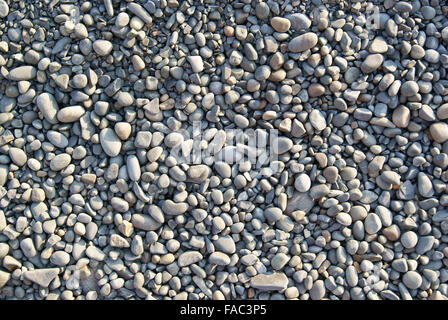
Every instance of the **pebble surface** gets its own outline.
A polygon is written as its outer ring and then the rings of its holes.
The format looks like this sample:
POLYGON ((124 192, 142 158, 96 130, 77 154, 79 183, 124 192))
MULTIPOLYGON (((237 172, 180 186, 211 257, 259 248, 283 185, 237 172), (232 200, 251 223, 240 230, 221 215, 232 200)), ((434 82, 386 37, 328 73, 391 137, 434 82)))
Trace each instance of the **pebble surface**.
POLYGON ((173 1, 22 1, 0 0, 0 235, 0 299, 47 300, 177 299, 334 300, 448 300, 448 7, 445 0, 392 1, 353 1, 349 6, 329 1, 173 1), (378 9, 379 17, 372 17, 372 8, 378 9))

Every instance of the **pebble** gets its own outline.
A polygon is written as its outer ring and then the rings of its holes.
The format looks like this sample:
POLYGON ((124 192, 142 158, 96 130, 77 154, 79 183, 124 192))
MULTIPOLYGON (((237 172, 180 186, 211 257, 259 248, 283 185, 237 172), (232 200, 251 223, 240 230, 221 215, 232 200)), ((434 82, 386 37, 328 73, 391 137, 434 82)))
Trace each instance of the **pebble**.
POLYGON ((274 270, 281 270, 287 263, 290 259, 286 254, 282 253, 278 253, 272 258, 271 262, 271 266, 272 266, 274 270))
POLYGON ((270 22, 273 29, 278 32, 286 32, 290 29, 291 25, 291 21, 286 18, 278 17, 273 17, 270 22))
POLYGON ((374 213, 369 213, 366 218, 364 223, 365 229, 366 232, 370 234, 375 234, 380 230, 382 226, 381 219, 374 213))
POLYGON ((350 226, 352 223, 352 217, 348 214, 343 212, 339 212, 336 217, 336 221, 340 224, 344 226, 350 226))
POLYGON ((301 52, 308 50, 316 46, 318 41, 318 38, 316 34, 311 32, 310 32, 303 34, 294 38, 289 42, 288 46, 288 50, 294 53, 301 52))
POLYGON ((21 66, 10 70, 8 77, 10 81, 18 81, 31 80, 35 78, 37 74, 37 71, 35 67, 31 66, 21 66))
POLYGON ((407 97, 411 97, 417 94, 419 90, 419 88, 418 84, 414 81, 407 81, 403 83, 400 89, 400 91, 401 95, 407 97))
MULTIPOLYGON (((309 88, 308 89, 308 93, 310 97, 318 97, 324 94, 325 90, 324 86, 323 86, 320 84, 311 84, 309 88)), ((317 110, 312 110, 315 111, 320 112, 317 110)), ((311 116, 312 112, 310 115, 311 116)))
POLYGON ((421 172, 418 175, 418 190, 420 195, 424 197, 430 197, 434 195, 433 187, 432 183, 429 177, 425 174, 421 172))
POLYGON ((51 263, 57 266, 64 266, 68 264, 70 260, 70 256, 67 252, 63 251, 57 251, 53 253, 50 258, 51 263))
POLYGON ((279 220, 282 217, 283 213, 281 209, 277 207, 271 207, 264 210, 264 217, 270 222, 275 222, 279 220))
POLYGON ((385 39, 381 37, 376 37, 372 42, 369 48, 369 52, 372 53, 377 53, 382 54, 387 52, 388 51, 388 47, 387 43, 385 39))
POLYGON ((408 249, 413 248, 417 245, 418 239, 418 237, 416 233, 412 231, 408 231, 404 233, 401 236, 400 240, 403 247, 408 249))
POLYGON ((315 129, 320 131, 326 128, 327 124, 325 118, 319 110, 312 110, 310 114, 310 120, 311 124, 315 129))
POLYGON ((326 178, 328 182, 332 183, 336 182, 338 175, 338 168, 334 166, 329 166, 323 170, 323 174, 325 178, 326 178))
POLYGON ((357 175, 358 174, 356 169, 351 167, 346 167, 342 169, 341 169, 339 173, 340 173, 341 178, 347 181, 353 180, 357 175))
POLYGON ((128 3, 127 7, 129 11, 136 15, 138 17, 144 22, 147 24, 151 24, 152 23, 152 19, 148 12, 139 4, 134 2, 130 2, 132 3, 128 3))
POLYGON ((46 92, 41 94, 37 97, 36 102, 37 106, 44 116, 47 121, 51 124, 55 124, 58 123, 57 115, 59 111, 59 107, 57 102, 53 95, 49 93, 46 92))
POLYGON ((400 182, 401 176, 397 173, 393 171, 384 171, 381 173, 381 177, 384 182, 389 183, 393 185, 400 185, 400 182))
POLYGON ((294 185, 295 189, 300 192, 307 192, 311 187, 311 181, 310 177, 306 174, 301 174, 296 177, 294 185))
POLYGON ((129 15, 125 12, 121 12, 117 15, 116 19, 115 24, 118 28, 120 28, 124 27, 128 25, 130 21, 129 15))
POLYGON ((209 257, 208 261, 212 264, 220 266, 224 266, 229 265, 231 261, 230 257, 226 254, 222 252, 213 252, 209 257))
POLYGON ((95 42, 94 40, 92 47, 95 52, 100 56, 106 56, 108 55, 112 52, 113 46, 111 42, 106 40, 96 40, 95 42))
POLYGON ((250 286, 261 291, 280 291, 286 289, 288 283, 288 279, 284 273, 277 272, 279 273, 263 274, 259 274, 251 278, 250 282, 250 286))
POLYGON ((207 179, 211 172, 209 167, 205 165, 194 165, 189 168, 187 172, 188 178, 188 180, 194 183, 201 183, 207 179))
POLYGON ((100 137, 101 146, 104 151, 108 156, 113 157, 117 156, 120 152, 121 150, 122 144, 120 140, 113 130, 109 128, 104 128, 106 129, 101 130, 99 137, 100 137))
POLYGON ((286 16, 290 21, 291 23, 291 27, 297 31, 304 30, 306 30, 310 28, 312 23, 308 16, 302 13, 296 13, 286 16))
POLYGON ((420 274, 415 271, 407 271, 403 276, 403 282, 406 286, 408 288, 412 290, 420 287, 422 283, 422 278, 420 274))
POLYGON ((361 71, 365 73, 371 73, 375 71, 380 67, 384 60, 383 55, 376 53, 378 54, 372 54, 368 55, 362 63, 361 66, 361 71))
POLYGON ((398 106, 393 112, 392 116, 392 120, 395 125, 400 128, 406 128, 409 124, 411 117, 410 111, 407 107, 403 106, 398 106))
POLYGON ((272 143, 272 147, 274 152, 278 154, 283 154, 287 152, 292 148, 293 144, 293 143, 291 140, 291 139, 284 137, 278 137, 280 138, 275 138, 272 143))
POLYGON ((429 128, 430 133, 432 138, 435 141, 439 143, 443 143, 448 140, 448 124, 441 122, 436 122, 438 123, 433 123, 429 128))
POLYGON ((67 138, 61 133, 53 130, 47 132, 47 138, 50 143, 59 148, 64 148, 68 146, 69 142, 67 138))
POLYGON ((87 248, 85 252, 88 257, 97 261, 104 261, 106 257, 105 253, 103 251, 96 247, 92 245, 88 247, 87 248))
POLYGON ((60 171, 67 167, 70 163, 72 159, 70 155, 66 153, 61 153, 63 154, 56 155, 50 162, 50 169, 54 171, 60 171))
POLYGON ((139 214, 133 214, 132 217, 132 225, 136 228, 147 231, 151 231, 156 230, 160 227, 161 223, 158 222, 151 217, 147 215, 139 214))
POLYGON ((48 287, 53 280, 58 276, 59 272, 59 268, 45 268, 41 269, 37 269, 23 272, 23 276, 24 278, 35 283, 44 288, 48 288, 48 287))
POLYGON ((204 64, 201 56, 189 56, 187 59, 190 64, 193 71, 193 72, 198 73, 203 71, 204 69, 204 64))
POLYGON ((446 104, 443 104, 437 108, 437 118, 441 120, 443 120, 448 119, 448 103, 444 103, 446 104))
POLYGON ((126 165, 128 172, 129 177, 132 181, 136 181, 140 180, 141 175, 141 171, 140 166, 138 159, 135 155, 132 155, 128 156, 126 161, 126 165))
POLYGON ((314 282, 312 287, 310 291, 310 298, 313 300, 323 300, 321 299, 325 296, 326 290, 325 286, 324 281, 320 280, 318 280, 314 282))
POLYGON ((0 288, 3 288, 8 282, 11 277, 10 273, 5 272, 0 270, 0 288))
POLYGON ((126 140, 130 137, 132 130, 132 128, 130 124, 126 122, 119 122, 115 124, 114 129, 115 132, 118 137, 122 140, 126 140))
POLYGON ((425 237, 420 237, 417 244, 416 251, 419 254, 423 254, 431 250, 433 246, 434 242, 434 237, 432 236, 423 236, 425 237))
POLYGON ((79 120, 85 113, 84 107, 80 106, 70 106, 61 109, 58 111, 57 116, 58 121, 65 123, 75 122, 79 120))
POLYGON ((8 154, 13 163, 20 167, 24 166, 27 162, 28 159, 26 154, 23 150, 18 148, 12 147, 11 149, 10 147, 8 154))
MULTIPOLYGON (((9 12, 9 7, 7 2, 3 0, 0 0, 0 18, 4 18, 8 16, 9 12)), ((0 287, 2 287, 1 284, 0 287)))
POLYGON ((169 199, 164 201, 163 200, 162 206, 163 207, 161 207, 164 213, 168 215, 178 215, 182 214, 186 212, 188 208, 188 205, 185 203, 176 203, 169 199))
POLYGON ((197 251, 186 251, 179 255, 177 262, 178 262, 179 267, 183 267, 188 266, 192 264, 194 264, 202 260, 203 257, 201 253, 197 251))

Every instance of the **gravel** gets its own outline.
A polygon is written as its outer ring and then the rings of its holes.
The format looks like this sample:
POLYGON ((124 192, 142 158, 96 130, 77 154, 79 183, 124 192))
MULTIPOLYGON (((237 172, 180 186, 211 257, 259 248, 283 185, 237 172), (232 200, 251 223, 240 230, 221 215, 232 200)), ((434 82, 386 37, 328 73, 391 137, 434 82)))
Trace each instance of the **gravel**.
POLYGON ((41 300, 154 300, 252 299, 257 300, 448 300, 448 258, 448 7, 444 1, 353 1, 350 6, 326 1, 123 1, 0 1, 0 299, 41 300))

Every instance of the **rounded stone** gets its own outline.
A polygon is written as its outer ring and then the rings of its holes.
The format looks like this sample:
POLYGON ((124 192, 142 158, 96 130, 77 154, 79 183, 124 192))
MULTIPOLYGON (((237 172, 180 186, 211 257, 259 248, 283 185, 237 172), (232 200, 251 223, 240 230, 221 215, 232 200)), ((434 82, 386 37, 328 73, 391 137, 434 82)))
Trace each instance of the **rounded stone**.
POLYGON ((288 46, 288 50, 294 53, 301 52, 308 50, 312 48, 317 45, 318 41, 318 38, 316 34, 312 32, 308 32, 308 33, 303 34, 296 37, 289 42, 288 46))
POLYGON ((92 46, 97 55, 101 56, 105 56, 111 53, 113 46, 111 42, 106 40, 97 40, 93 42, 93 46, 92 46))
POLYGON ((187 251, 182 253, 181 253, 178 258, 178 263, 179 267, 183 267, 188 266, 192 264, 196 263, 202 260, 203 256, 202 255, 199 251, 187 251))
POLYGON ((297 31, 310 29, 311 25, 311 21, 308 17, 308 16, 302 13, 295 13, 287 16, 291 23, 291 27, 297 31))
POLYGON ((127 140, 131 134, 132 128, 130 124, 126 122, 117 122, 114 127, 114 130, 117 136, 122 140, 127 140))
POLYGON ((243 129, 248 127, 249 125, 249 120, 245 116, 238 114, 234 116, 234 121, 237 126, 238 127, 243 129))
POLYGON ((442 104, 441 106, 437 108, 437 112, 436 112, 438 120, 443 120, 448 119, 448 103, 444 103, 446 104, 442 104))
POLYGON ((367 211, 365 208, 365 207, 357 205, 358 206, 354 206, 351 208, 349 213, 352 218, 353 221, 364 220, 367 216, 367 211))
POLYGON ((88 83, 88 80, 86 75, 82 74, 76 74, 72 79, 72 85, 74 88, 81 89, 86 87, 88 83))
POLYGON ((3 0, 0 0, 0 18, 4 18, 8 16, 9 12, 9 7, 7 2, 3 0))
POLYGON ((410 52, 410 56, 414 59, 421 59, 425 56, 425 52, 424 48, 419 45, 415 44, 417 45, 413 45, 410 52))
POLYGON ((124 12, 120 12, 117 16, 115 23, 118 28, 126 27, 125 26, 129 24, 130 19, 128 14, 124 12))
POLYGON ((369 52, 372 53, 385 53, 388 51, 388 47, 387 43, 385 39, 381 37, 376 37, 372 42, 369 48, 369 52))
POLYGON ((283 213, 281 209, 277 207, 271 207, 264 210, 264 217, 270 222, 275 222, 279 220, 282 217, 283 213))
POLYGON ((177 203, 169 199, 163 201, 161 209, 162 209, 165 214, 170 215, 180 215, 186 212, 188 208, 188 204, 186 203, 180 202, 182 203, 177 203))
POLYGON ((255 13, 257 17, 257 18, 262 20, 268 18, 270 11, 269 5, 264 2, 259 2, 261 3, 257 3, 255 9, 255 13))
POLYGON ((34 79, 35 78, 37 74, 37 70, 35 67, 31 66, 21 66, 13 69, 9 72, 8 76, 9 80, 15 81, 30 80, 34 79))
POLYGON ((293 147, 293 143, 292 140, 286 137, 277 137, 273 139, 271 147, 272 148, 274 153, 281 154, 283 154, 287 152, 293 147))
POLYGON ((406 287, 412 290, 417 289, 422 285, 422 280, 423 282, 421 275, 415 271, 407 271, 403 276, 402 280, 406 287))
POLYGON ((313 300, 320 300, 324 298, 326 291, 325 285, 323 280, 319 280, 315 281, 310 291, 310 298, 313 300))
POLYGON ((117 93, 115 97, 116 100, 119 105, 123 107, 131 106, 134 102, 134 99, 132 95, 128 92, 120 91, 122 92, 117 93))
POLYGON ((208 259, 211 264, 213 264, 221 266, 225 266, 229 264, 230 264, 231 260, 229 256, 226 254, 222 252, 213 252, 209 257, 209 259, 208 259))
POLYGON ((61 153, 63 154, 56 155, 50 162, 50 169, 54 171, 59 171, 65 168, 70 164, 72 159, 70 155, 66 153, 61 153))
POLYGON ((141 171, 140 164, 137 157, 135 155, 131 155, 127 157, 126 164, 127 169, 128 173, 129 179, 133 181, 137 181, 140 180, 141 175, 141 171))
POLYGON ((295 189, 300 192, 307 192, 311 187, 311 180, 309 176, 307 174, 303 173, 301 174, 300 174, 296 177, 294 185, 295 189))
POLYGON ((71 106, 60 109, 57 114, 57 118, 60 122, 67 123, 75 122, 79 120, 85 113, 85 109, 82 106, 79 105, 75 106, 71 106))
POLYGON ((423 6, 421 9, 423 16, 426 20, 430 20, 434 18, 436 15, 436 9, 431 6, 423 6))
POLYGON ((327 180, 330 183, 335 183, 337 179, 338 175, 338 168, 335 166, 329 166, 323 170, 323 175, 327 180))
POLYGON ((448 140, 448 124, 443 122, 432 123, 429 129, 431 136, 433 140, 439 143, 443 143, 448 140))
POLYGON ((14 147, 10 147, 8 152, 9 156, 13 163, 20 167, 24 166, 26 163, 28 159, 26 154, 22 149, 14 147))
POLYGON ((287 264, 290 259, 286 254, 282 253, 278 253, 272 258, 271 263, 271 265, 274 270, 280 270, 287 264))
POLYGON ((336 217, 336 221, 340 224, 344 226, 350 226, 352 223, 352 217, 348 214, 344 212, 339 212, 336 217))
POLYGON ((37 97, 36 102, 37 106, 44 116, 47 121, 51 124, 55 124, 58 123, 57 115, 59 110, 58 104, 56 100, 52 94, 46 92, 41 94, 37 97))
POLYGON ((100 140, 101 146, 106 154, 110 157, 114 157, 118 155, 120 153, 122 144, 120 140, 112 128, 106 128, 101 130, 100 135, 100 140))
POLYGON ((379 54, 371 54, 366 57, 366 58, 361 65, 361 68, 362 72, 367 73, 371 73, 375 71, 380 67, 384 60, 383 55, 379 54))
POLYGON ((399 105, 394 111, 392 115, 392 120, 395 125, 400 128, 405 128, 409 125, 410 119, 410 110, 406 107, 402 105, 399 105))
POLYGON ((280 32, 286 32, 290 29, 291 23, 288 19, 280 17, 275 17, 271 19, 271 25, 275 31, 280 32))
POLYGON ((369 213, 366 218, 364 222, 365 231, 369 234, 375 234, 381 229, 382 225, 380 218, 374 213, 369 213))
POLYGON ((341 169, 339 173, 341 176, 345 181, 349 181, 354 179, 357 177, 358 173, 356 169, 357 168, 350 167, 346 167, 342 169, 341 169))
POLYGON ((193 72, 197 73, 202 72, 204 68, 204 64, 201 56, 190 56, 186 58, 190 64, 193 71, 193 72))
POLYGON ((171 132, 173 133, 169 133, 164 139, 164 144, 169 148, 173 148, 183 143, 184 141, 183 135, 177 132, 171 132))
POLYGON ((59 148, 64 148, 68 146, 68 139, 61 133, 57 131, 51 130, 47 132, 47 138, 50 143, 59 148))
POLYGON ((413 248, 417 245, 418 239, 418 237, 416 233, 412 231, 407 231, 401 235, 400 241, 404 248, 408 249, 413 248))
POLYGON ((407 97, 411 97, 417 94, 419 90, 419 86, 418 86, 417 82, 413 81, 407 81, 403 83, 400 89, 400 92, 402 96, 407 97))
POLYGON ((325 92, 325 88, 323 85, 316 83, 312 83, 308 88, 308 93, 310 97, 318 97, 324 94, 325 92))
POLYGON ((67 252, 63 251, 57 251, 53 253, 50 258, 50 262, 55 265, 62 267, 67 265, 68 264, 70 260, 70 256, 67 252))

